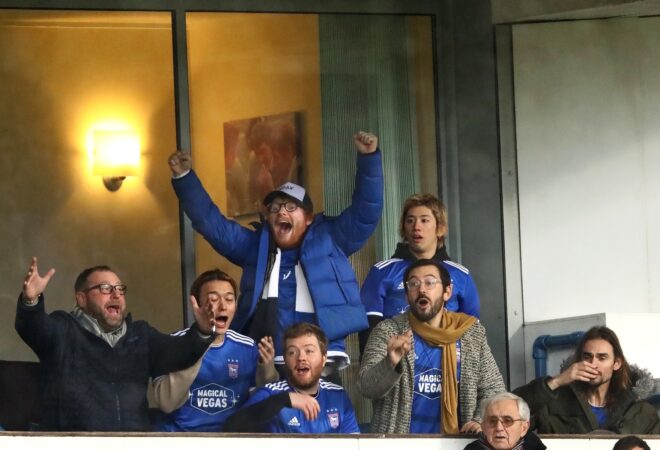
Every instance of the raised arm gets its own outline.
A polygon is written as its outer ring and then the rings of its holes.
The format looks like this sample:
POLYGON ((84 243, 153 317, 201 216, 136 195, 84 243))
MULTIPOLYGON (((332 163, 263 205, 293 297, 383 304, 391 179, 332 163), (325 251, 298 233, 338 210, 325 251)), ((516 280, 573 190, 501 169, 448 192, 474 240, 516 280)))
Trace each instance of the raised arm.
POLYGON ((196 321, 185 334, 176 336, 164 334, 151 327, 149 331, 149 343, 150 375, 154 378, 190 367, 202 356, 215 337, 215 326, 212 311, 200 309, 195 298, 191 295, 190 302, 196 321))
POLYGON ((227 219, 207 193, 192 167, 192 159, 189 153, 179 151, 171 155, 168 159, 168 163, 173 175, 172 184, 183 209, 192 222, 194 229, 204 237, 215 250, 235 264, 242 266, 246 259, 253 252, 246 252, 245 249, 257 245, 257 233, 242 226, 234 220, 227 219))
POLYGON ((43 277, 38 273, 37 257, 33 257, 29 268, 23 283, 22 294, 22 301, 28 306, 36 304, 39 296, 43 293, 55 272, 55 268, 51 268, 43 277))
POLYGON ((273 340, 271 336, 264 336, 258 344, 259 359, 257 367, 256 382, 257 387, 261 387, 268 383, 274 382, 279 379, 279 375, 275 367, 274 362, 275 352, 273 340))
POLYGON ((387 393, 400 379, 402 372, 402 359, 412 350, 412 331, 410 330, 401 335, 389 332, 383 326, 388 322, 382 322, 373 331, 369 337, 361 363, 358 382, 358 387, 364 396, 368 398, 377 399, 384 397, 387 393))
POLYGON ((357 169, 351 203, 340 215, 335 218, 333 225, 333 239, 341 247, 345 254, 349 255, 360 249, 375 230, 380 220, 383 204, 383 174, 381 154, 377 147, 378 141, 377 137, 372 133, 360 132, 355 135, 353 139, 358 154, 357 163, 357 169))
POLYGON ((40 358, 47 354, 54 346, 54 329, 56 325, 55 321, 45 313, 43 298, 43 293, 56 270, 52 268, 43 276, 39 275, 37 257, 33 257, 23 282, 22 289, 17 305, 17 310, 15 320, 15 328, 20 336, 40 358))

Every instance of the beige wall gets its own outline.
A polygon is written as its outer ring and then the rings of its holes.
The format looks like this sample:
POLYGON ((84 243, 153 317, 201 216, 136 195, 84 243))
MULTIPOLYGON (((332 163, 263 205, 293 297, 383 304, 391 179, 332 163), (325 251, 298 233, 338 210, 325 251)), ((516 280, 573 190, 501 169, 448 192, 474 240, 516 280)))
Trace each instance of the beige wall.
POLYGON ((35 360, 31 350, 20 341, 13 328, 16 299, 31 255, 39 255, 42 271, 54 266, 58 271, 46 290, 47 310, 70 309, 73 305, 73 281, 82 268, 98 264, 110 264, 129 287, 127 301, 134 318, 145 319, 164 331, 172 331, 182 325, 178 208, 170 186, 166 157, 176 147, 172 69, 172 40, 168 14, 121 13, 99 14, 16 13, 2 12, 0 16, 0 128, 0 254, 0 360, 35 360), (86 140, 89 130, 98 122, 127 124, 139 133, 142 143, 142 158, 138 176, 127 179, 120 191, 112 193, 105 189, 100 178, 92 175, 86 140))
MULTIPOLYGON (((210 194, 221 209, 226 208, 223 123, 260 116, 291 112, 302 112, 303 159, 304 183, 312 197, 316 211, 322 211, 323 185, 321 135, 321 112, 318 19, 316 15, 259 14, 237 13, 192 13, 187 15, 192 143, 195 168, 210 194)), ((228 271, 236 278, 240 277, 240 270, 220 256, 197 234, 197 272, 217 266, 228 271)), ((258 219, 257 215, 241 219, 244 224, 258 219)))

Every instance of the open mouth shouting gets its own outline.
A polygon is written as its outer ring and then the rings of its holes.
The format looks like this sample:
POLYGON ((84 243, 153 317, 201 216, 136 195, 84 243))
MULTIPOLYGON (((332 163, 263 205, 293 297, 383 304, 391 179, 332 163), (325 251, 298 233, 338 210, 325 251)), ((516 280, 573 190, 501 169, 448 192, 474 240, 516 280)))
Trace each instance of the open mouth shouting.
POLYGON ((115 304, 111 303, 111 304, 106 305, 105 309, 107 314, 112 318, 121 318, 122 314, 122 309, 120 304, 115 304))
POLYGON ((287 220, 282 218, 277 220, 275 224, 274 231, 277 237, 281 239, 286 239, 291 232, 293 228, 293 226, 291 222, 287 220))
POLYGON ((225 314, 219 314, 215 316, 215 322, 216 330, 225 330, 225 332, 228 328, 229 321, 229 317, 225 314))
POLYGON ((299 364, 295 366, 294 373, 298 378, 304 378, 308 376, 311 372, 311 368, 306 364, 299 364))
POLYGON ((418 308, 422 310, 424 310, 428 307, 432 306, 431 305, 430 299, 424 296, 419 296, 415 303, 418 308))

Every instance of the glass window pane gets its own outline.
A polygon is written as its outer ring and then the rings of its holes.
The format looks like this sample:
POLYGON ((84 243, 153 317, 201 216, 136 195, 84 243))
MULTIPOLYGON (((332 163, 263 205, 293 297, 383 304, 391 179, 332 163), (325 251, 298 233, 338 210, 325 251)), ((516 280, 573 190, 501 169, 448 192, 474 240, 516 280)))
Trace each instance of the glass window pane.
MULTIPOLYGON (((365 260, 355 263, 358 274, 365 273, 376 257, 389 257, 398 238, 398 216, 403 198, 419 190, 437 192, 435 112, 431 18, 418 16, 342 15, 239 13, 187 13, 188 47, 192 138, 195 168, 210 194, 223 212, 244 224, 258 220, 259 202, 268 190, 262 179, 270 177, 271 185, 279 185, 283 180, 276 170, 265 168, 270 157, 261 156, 262 150, 250 146, 255 140, 256 121, 273 122, 276 130, 282 120, 293 122, 298 145, 300 170, 295 172, 310 193, 316 210, 336 214, 349 204, 352 191, 355 155, 350 136, 360 129, 374 129, 381 137, 386 175, 386 203, 382 225, 374 246, 364 250, 365 260)), ((238 278, 241 270, 232 268, 197 234, 196 253, 198 270, 219 265, 238 278)))
POLYGON ((14 331, 15 303, 31 257, 38 256, 42 272, 54 267, 58 270, 46 292, 48 311, 74 308, 73 283, 81 269, 98 264, 109 264, 129 287, 128 306, 134 317, 147 320, 158 328, 169 332, 182 326, 178 204, 172 192, 166 158, 176 148, 171 15, 167 13, 44 11, 0 11, 0 124, 0 210, 3 218, 0 222, 0 291, 3 300, 0 315, 1 360, 24 360, 36 358, 14 331), (141 155, 134 175, 127 178, 117 192, 108 191, 92 166, 93 130, 130 130, 138 138, 141 155))

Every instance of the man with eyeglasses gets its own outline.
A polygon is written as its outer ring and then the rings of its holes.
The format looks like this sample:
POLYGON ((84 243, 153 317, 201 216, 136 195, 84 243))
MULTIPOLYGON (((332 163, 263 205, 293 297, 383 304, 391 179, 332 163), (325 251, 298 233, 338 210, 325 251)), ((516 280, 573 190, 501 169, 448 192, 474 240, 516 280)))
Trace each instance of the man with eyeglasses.
POLYGON ((325 380, 321 376, 327 356, 328 339, 318 326, 308 323, 299 323, 287 328, 284 334, 286 380, 268 384, 254 392, 241 410, 227 420, 224 431, 231 432, 248 432, 336 434, 359 433, 359 429, 351 402, 342 387, 325 380))
POLYGON ((191 366, 204 352, 211 342, 215 320, 211 314, 202 310, 192 301, 191 305, 198 324, 193 326, 195 331, 183 336, 170 336, 159 332, 143 321, 133 321, 127 311, 125 295, 128 289, 109 266, 97 266, 86 269, 77 277, 74 286, 76 306, 72 312, 58 311, 46 315, 43 292, 56 271, 52 268, 44 275, 39 275, 36 256, 32 261, 24 280, 21 294, 18 301, 15 328, 21 337, 39 357, 42 373, 42 418, 39 429, 47 431, 145 431, 151 429, 146 395, 149 378, 191 366))
POLYGON ((530 409, 523 399, 512 393, 503 392, 485 400, 482 405, 481 423, 482 431, 478 439, 466 446, 464 450, 543 450, 547 448, 538 437, 530 429, 530 409))
POLYGON ((441 433, 445 434, 476 433, 481 432, 479 408, 484 399, 505 390, 503 380, 487 343, 485 330, 475 317, 467 314, 447 311, 443 304, 452 296, 451 279, 446 269, 437 261, 422 258, 410 265, 404 274, 407 298, 410 307, 408 312, 383 321, 373 330, 366 345, 359 374, 358 386, 364 396, 373 399, 373 417, 370 431, 377 433, 441 433))
POLYGON ((480 310, 478 291, 468 269, 460 264, 451 261, 445 246, 445 240, 448 230, 447 210, 444 205, 436 196, 429 194, 414 194, 405 200, 400 218, 399 231, 402 242, 398 243, 392 258, 376 263, 369 272, 362 286, 360 294, 368 316, 369 329, 362 331, 359 336, 360 352, 363 353, 370 332, 380 321, 408 311, 408 307, 403 282, 403 275, 407 267, 413 262, 419 259, 432 259, 439 262, 449 272, 452 282, 452 296, 445 304, 446 310, 466 313, 479 318, 480 310))
POLYGON ((349 363, 344 341, 345 336, 368 327, 365 310, 360 300, 358 284, 348 256, 360 249, 375 229, 380 219, 383 201, 383 172, 377 136, 361 131, 353 139, 358 152, 353 203, 336 217, 313 213, 312 201, 306 189, 290 181, 268 194, 263 200, 265 219, 253 229, 242 226, 234 220, 227 219, 212 201, 195 173, 188 153, 178 152, 170 156, 169 164, 173 174, 172 184, 184 210, 195 228, 220 254, 243 269, 240 286, 241 295, 232 328, 258 341, 264 336, 272 336, 276 347, 276 363, 281 368, 283 362, 282 333, 288 326, 301 322, 311 322, 319 325, 329 338, 327 370, 335 374, 333 381, 337 380, 336 371, 349 363))

